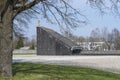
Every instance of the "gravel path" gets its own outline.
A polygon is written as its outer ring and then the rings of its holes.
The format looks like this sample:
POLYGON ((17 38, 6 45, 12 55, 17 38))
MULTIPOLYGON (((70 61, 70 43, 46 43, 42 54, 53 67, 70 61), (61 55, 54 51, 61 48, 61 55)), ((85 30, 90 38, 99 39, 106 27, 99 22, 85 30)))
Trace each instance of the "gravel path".
POLYGON ((13 62, 28 62, 39 63, 50 64, 65 65, 77 66, 96 69, 107 71, 116 73, 120 73, 120 56, 44 56, 28 55, 15 55, 13 58, 13 62))

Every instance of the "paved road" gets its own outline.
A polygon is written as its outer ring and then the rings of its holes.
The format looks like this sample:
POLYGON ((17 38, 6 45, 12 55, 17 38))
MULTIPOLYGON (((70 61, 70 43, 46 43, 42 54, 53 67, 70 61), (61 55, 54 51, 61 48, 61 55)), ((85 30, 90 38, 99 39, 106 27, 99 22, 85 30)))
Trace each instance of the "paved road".
POLYGON ((13 58, 13 62, 30 62, 37 63, 52 64, 63 65, 67 65, 78 66, 83 67, 96 69, 108 71, 116 73, 120 73, 120 56, 44 56, 28 55, 15 55, 13 58))

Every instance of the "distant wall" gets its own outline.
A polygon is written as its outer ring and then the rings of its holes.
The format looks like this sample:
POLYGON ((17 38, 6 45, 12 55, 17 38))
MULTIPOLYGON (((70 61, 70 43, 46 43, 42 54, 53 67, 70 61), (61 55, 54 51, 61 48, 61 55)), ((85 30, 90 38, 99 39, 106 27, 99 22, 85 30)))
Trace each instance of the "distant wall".
POLYGON ((25 50, 19 49, 15 49, 13 52, 13 54, 25 54, 29 53, 32 54, 36 54, 36 50, 25 50))
MULTIPOLYGON (((118 51, 83 51, 78 55, 120 55, 120 50, 116 50, 118 51)), ((27 53, 36 54, 38 52, 35 50, 19 50, 17 49, 12 52, 15 54, 26 54, 27 53)))
POLYGON ((120 50, 112 50, 110 51, 83 51, 78 55, 120 55, 120 50))

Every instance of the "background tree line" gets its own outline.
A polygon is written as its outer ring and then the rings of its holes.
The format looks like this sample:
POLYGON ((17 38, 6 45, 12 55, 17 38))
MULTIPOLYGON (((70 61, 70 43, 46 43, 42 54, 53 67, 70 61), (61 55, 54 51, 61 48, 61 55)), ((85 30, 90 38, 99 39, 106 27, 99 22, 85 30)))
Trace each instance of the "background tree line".
MULTIPOLYGON (((114 49, 116 50, 120 50, 120 31, 116 28, 115 28, 110 31, 109 31, 107 27, 105 27, 102 29, 97 28, 91 31, 90 36, 86 37, 73 35, 73 34, 66 31, 63 35, 67 37, 76 42, 82 42, 80 43, 84 42, 88 42, 86 41, 93 42, 104 42, 105 44, 108 48, 109 51, 111 49, 109 48, 113 45, 114 45, 114 49)), ((79 33, 78 35, 80 35, 79 33)))
POLYGON ((30 49, 35 49, 36 45, 36 37, 34 35, 31 39, 27 39, 29 38, 22 36, 18 36, 20 37, 15 37, 13 41, 14 49, 19 49, 24 47, 28 47, 30 49))

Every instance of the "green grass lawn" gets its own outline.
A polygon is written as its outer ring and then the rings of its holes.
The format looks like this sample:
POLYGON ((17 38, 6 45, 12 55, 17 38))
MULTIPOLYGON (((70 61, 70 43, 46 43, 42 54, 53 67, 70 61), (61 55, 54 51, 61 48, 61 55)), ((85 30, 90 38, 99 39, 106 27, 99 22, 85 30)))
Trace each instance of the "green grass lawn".
POLYGON ((65 66, 50 65, 30 63, 14 63, 13 65, 13 69, 14 77, 10 79, 4 78, 0 78, 0 80, 120 80, 120 74, 116 74, 102 71, 92 69, 84 68, 77 67, 65 66))

